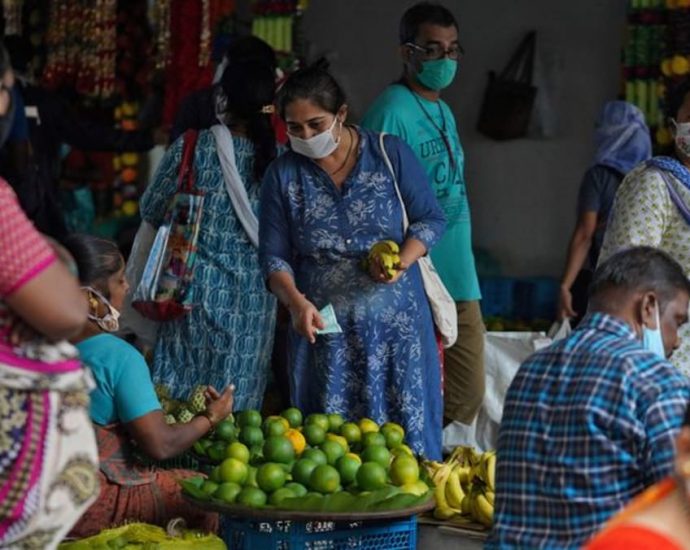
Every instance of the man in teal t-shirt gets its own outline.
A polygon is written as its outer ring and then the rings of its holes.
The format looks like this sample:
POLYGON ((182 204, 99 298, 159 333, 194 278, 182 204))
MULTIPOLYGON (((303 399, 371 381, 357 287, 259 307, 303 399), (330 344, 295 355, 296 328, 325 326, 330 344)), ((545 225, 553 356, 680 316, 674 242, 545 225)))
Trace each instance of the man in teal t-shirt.
POLYGON ((471 222, 464 178, 464 156, 453 115, 447 104, 440 99, 440 91, 452 82, 462 50, 458 42, 458 28, 454 17, 444 6, 423 2, 412 7, 403 15, 400 25, 400 40, 404 71, 401 81, 390 86, 375 100, 362 121, 362 125, 371 129, 398 135, 411 146, 425 167, 434 190, 448 220, 446 233, 431 252, 431 257, 445 285, 457 303, 458 315, 458 341, 445 352, 445 380, 444 413, 446 420, 457 420, 464 423, 471 423, 480 407, 484 393, 484 327, 478 302, 481 298, 472 249, 471 222))

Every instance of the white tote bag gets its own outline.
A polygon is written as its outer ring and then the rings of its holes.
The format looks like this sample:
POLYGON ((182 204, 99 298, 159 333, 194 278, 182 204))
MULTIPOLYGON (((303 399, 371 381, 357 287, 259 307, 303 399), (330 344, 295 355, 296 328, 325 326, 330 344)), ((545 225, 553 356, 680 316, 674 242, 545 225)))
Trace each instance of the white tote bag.
MULTIPOLYGON (((434 323, 441 336, 441 341, 445 349, 453 346, 457 339, 458 334, 457 319, 457 311, 455 302, 443 283, 434 266, 429 256, 425 255, 417 260, 422 277, 424 287, 431 309, 434 323)), ((402 209, 403 219, 403 234, 406 234, 409 224, 406 208, 398 186, 397 179, 384 145, 384 138, 386 134, 380 133, 380 147, 385 161, 392 176, 396 193, 402 209)))

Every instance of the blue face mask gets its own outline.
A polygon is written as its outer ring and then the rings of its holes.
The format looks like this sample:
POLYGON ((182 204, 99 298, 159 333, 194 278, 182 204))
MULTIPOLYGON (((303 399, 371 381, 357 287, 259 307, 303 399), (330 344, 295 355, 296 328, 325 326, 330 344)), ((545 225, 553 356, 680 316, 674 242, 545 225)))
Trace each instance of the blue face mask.
POLYGON ((643 326, 642 344, 644 348, 664 359, 666 359, 666 355, 660 325, 659 309, 657 305, 656 310, 656 321, 657 329, 650 329, 643 326))
POLYGON ((417 75, 417 79, 422 85, 431 90, 438 91, 450 85, 454 79, 459 61, 445 57, 440 59, 424 61, 422 64, 422 69, 417 75))

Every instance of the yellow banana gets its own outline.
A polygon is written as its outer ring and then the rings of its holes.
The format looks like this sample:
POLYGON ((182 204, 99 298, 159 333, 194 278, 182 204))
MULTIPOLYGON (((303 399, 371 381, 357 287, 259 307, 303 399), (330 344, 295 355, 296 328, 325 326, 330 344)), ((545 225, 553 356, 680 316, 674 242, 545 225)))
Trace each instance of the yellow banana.
POLYGON ((463 499, 461 505, 461 511, 463 515, 472 515, 472 499, 469 493, 467 493, 463 499))
POLYGON ((493 506, 495 506, 495 493, 492 491, 486 491, 485 490, 484 495, 489 503, 493 506))
POLYGON ((460 481, 463 486, 463 488, 467 490, 470 484, 470 467, 462 464, 458 464, 457 468, 460 481))
POLYGON ((484 525, 490 527, 493 525, 494 509, 483 493, 477 491, 474 501, 474 509, 476 513, 475 519, 484 525))
POLYGON ((484 462, 485 474, 485 481, 488 487, 491 491, 495 491, 496 464, 496 454, 491 452, 484 462))
POLYGON ((451 470, 451 468, 448 464, 444 464, 436 473, 436 475, 434 479, 435 485, 434 493, 436 501, 436 507, 434 510, 434 517, 443 520, 450 519, 456 515, 460 514, 460 510, 451 507, 447 501, 446 496, 446 487, 451 470))
POLYGON ((461 485, 457 468, 453 468, 450 473, 447 480, 445 492, 448 504, 453 508, 457 509, 461 509, 463 499, 465 495, 461 485))
POLYGON ((387 245, 391 253, 396 254, 398 254, 400 250, 397 242, 390 240, 386 240, 382 242, 387 245))

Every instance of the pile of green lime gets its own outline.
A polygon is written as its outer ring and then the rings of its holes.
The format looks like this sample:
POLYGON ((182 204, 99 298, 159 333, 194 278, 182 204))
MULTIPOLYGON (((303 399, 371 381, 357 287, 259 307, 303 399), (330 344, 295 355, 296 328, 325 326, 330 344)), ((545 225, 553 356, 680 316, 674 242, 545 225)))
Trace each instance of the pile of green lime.
POLYGON ((180 481, 184 490, 196 498, 252 507, 269 506, 291 510, 343 512, 399 509, 416 505, 430 498, 431 492, 425 480, 421 479, 419 462, 405 442, 405 431, 399 424, 388 422, 380 426, 369 418, 350 421, 335 413, 312 414, 304 418, 300 410, 291 407, 277 416, 262 417, 257 410, 245 410, 218 424, 213 433, 195 443, 194 450, 216 464, 206 479, 200 476, 180 481))

